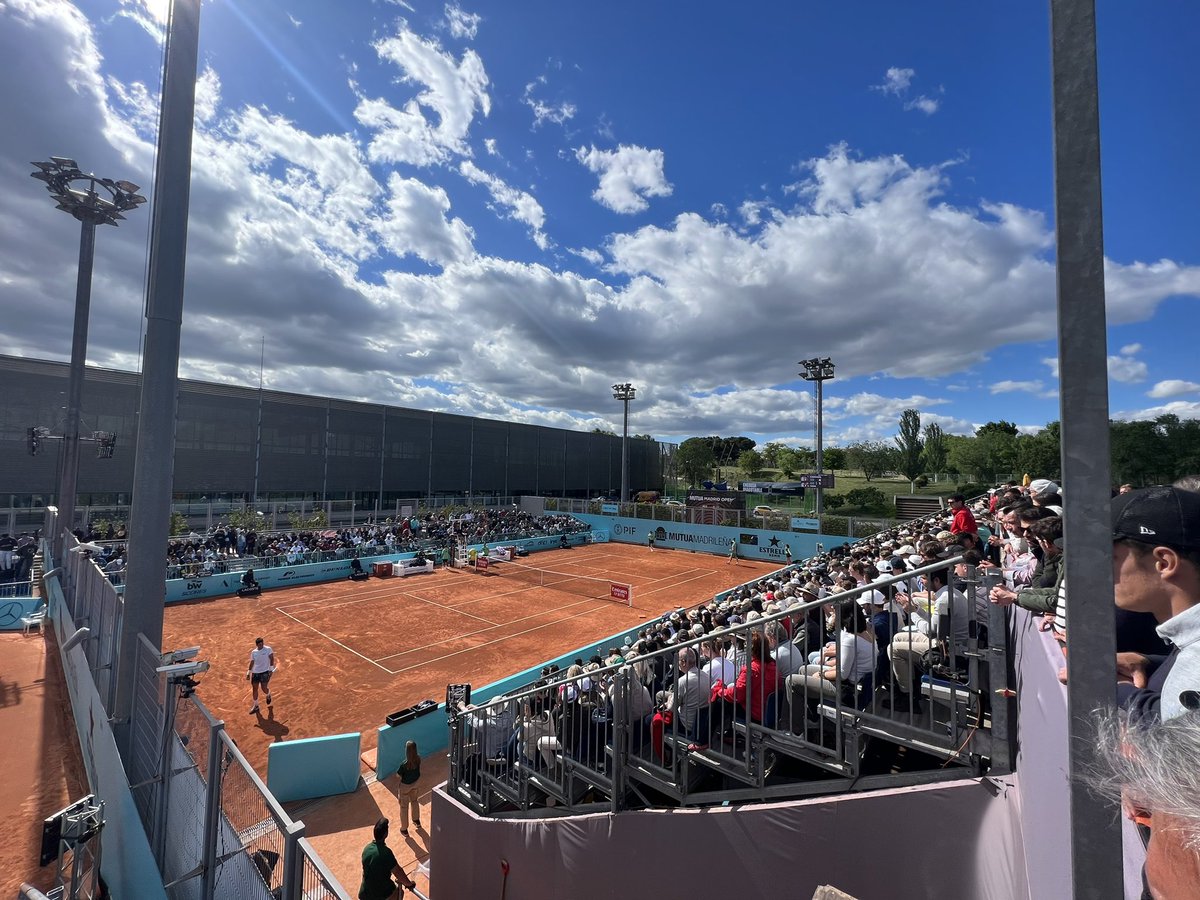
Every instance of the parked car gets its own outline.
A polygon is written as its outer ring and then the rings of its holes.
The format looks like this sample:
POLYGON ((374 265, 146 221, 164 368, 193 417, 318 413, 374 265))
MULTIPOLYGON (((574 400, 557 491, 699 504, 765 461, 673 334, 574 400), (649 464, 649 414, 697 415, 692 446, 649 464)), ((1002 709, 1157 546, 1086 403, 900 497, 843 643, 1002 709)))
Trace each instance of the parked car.
POLYGON ((766 505, 760 505, 753 508, 752 515, 758 517, 764 517, 783 512, 766 505))
POLYGON ((685 507, 685 503, 678 500, 668 499, 663 501, 662 501, 664 505, 672 507, 685 507))

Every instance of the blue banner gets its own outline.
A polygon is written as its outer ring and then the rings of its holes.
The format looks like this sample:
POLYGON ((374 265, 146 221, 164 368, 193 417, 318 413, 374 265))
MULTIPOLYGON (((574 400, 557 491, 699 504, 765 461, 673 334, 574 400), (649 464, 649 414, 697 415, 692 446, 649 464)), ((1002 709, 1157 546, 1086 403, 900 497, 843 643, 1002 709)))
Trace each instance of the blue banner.
POLYGON ((799 561, 816 554, 818 542, 827 548, 852 542, 850 537, 794 532, 684 523, 666 523, 649 520, 581 514, 576 514, 576 518, 589 523, 593 528, 609 530, 612 540, 627 543, 645 544, 649 533, 654 532, 655 546, 716 554, 728 554, 731 540, 737 542, 739 555, 744 558, 785 564, 789 548, 793 559, 799 561))

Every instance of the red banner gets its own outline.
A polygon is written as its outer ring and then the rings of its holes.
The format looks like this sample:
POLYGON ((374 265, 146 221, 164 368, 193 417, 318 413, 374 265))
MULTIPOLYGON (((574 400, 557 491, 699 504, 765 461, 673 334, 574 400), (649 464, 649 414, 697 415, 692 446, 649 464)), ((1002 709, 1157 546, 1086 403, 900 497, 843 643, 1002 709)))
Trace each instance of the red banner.
POLYGON ((614 583, 610 583, 610 597, 615 600, 625 602, 629 602, 629 589, 627 586, 614 583))
POLYGON ((476 566, 477 570, 482 570, 487 569, 489 565, 489 561, 488 557, 484 556, 480 556, 476 558, 476 566))

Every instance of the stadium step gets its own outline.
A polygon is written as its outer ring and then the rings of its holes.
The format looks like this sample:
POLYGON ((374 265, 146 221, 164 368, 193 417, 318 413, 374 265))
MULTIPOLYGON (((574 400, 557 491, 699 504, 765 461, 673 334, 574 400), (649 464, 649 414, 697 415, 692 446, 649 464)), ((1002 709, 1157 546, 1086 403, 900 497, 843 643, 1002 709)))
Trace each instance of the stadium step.
POLYGON ((904 496, 898 495, 894 497, 896 517, 898 521, 906 521, 919 518, 940 512, 943 508, 942 498, 927 496, 904 496))

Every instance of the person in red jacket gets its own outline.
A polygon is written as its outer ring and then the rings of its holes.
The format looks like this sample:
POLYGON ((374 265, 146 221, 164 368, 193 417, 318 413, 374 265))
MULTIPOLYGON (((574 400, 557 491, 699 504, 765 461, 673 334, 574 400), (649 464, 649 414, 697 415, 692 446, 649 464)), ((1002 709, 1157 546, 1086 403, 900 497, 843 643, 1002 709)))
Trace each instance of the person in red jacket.
POLYGON ((969 533, 978 536, 978 527, 973 515, 966 505, 964 495, 956 494, 949 497, 949 504, 955 515, 949 530, 956 534, 969 533))
POLYGON ((748 709, 751 721, 761 724, 767 698, 777 690, 778 676, 776 664, 769 652, 769 647, 763 635, 758 630, 751 632, 749 652, 746 662, 741 669, 734 685, 725 685, 719 682, 714 687, 714 692, 727 701, 735 703, 743 713, 748 709))

